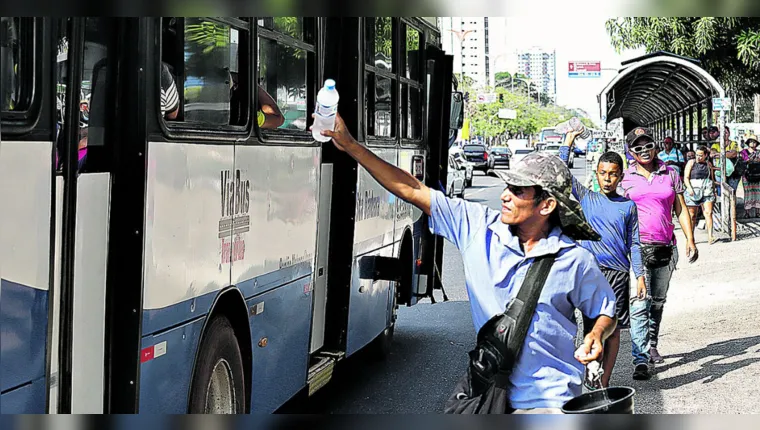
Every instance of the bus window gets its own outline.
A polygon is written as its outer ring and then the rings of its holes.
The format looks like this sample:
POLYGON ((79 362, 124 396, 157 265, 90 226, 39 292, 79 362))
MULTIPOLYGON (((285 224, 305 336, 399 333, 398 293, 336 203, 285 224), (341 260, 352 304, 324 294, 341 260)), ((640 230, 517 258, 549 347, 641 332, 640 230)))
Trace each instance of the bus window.
MULTIPOLYGON (((1 17, 0 22, 0 77, 3 83, 3 93, 0 108, 7 112, 28 110, 31 97, 25 90, 20 81, 25 72, 31 84, 32 71, 29 53, 23 53, 21 49, 21 44, 22 31, 33 32, 33 20, 14 17, 1 17), (26 59, 21 55, 26 54, 26 59)), ((33 43, 26 43, 22 45, 31 47, 33 43)))
POLYGON ((314 37, 315 19, 302 17, 265 17, 258 19, 259 30, 258 35, 258 103, 257 120, 260 128, 301 131, 305 131, 307 126, 309 105, 308 98, 313 92, 313 73, 309 66, 309 56, 315 53, 314 37))
POLYGON ((404 33, 405 39, 405 53, 404 57, 405 65, 405 76, 401 77, 402 87, 402 130, 404 138, 418 140, 422 138, 422 103, 421 99, 422 77, 421 69, 422 59, 423 33, 409 25, 404 25, 406 29, 404 33))
POLYGON ((365 69, 365 99, 367 115, 367 135, 382 137, 395 137, 395 127, 397 71, 393 61, 393 36, 394 20, 388 16, 378 18, 365 18, 365 44, 366 48, 365 69))
POLYGON ((172 18, 162 19, 162 61, 159 67, 161 83, 161 94, 157 95, 161 108, 162 116, 171 123, 175 121, 210 128, 217 128, 221 126, 244 126, 248 124, 248 105, 247 89, 248 63, 247 58, 248 24, 244 21, 235 19, 199 18, 172 18), (179 96, 177 101, 174 92, 175 85, 179 96))

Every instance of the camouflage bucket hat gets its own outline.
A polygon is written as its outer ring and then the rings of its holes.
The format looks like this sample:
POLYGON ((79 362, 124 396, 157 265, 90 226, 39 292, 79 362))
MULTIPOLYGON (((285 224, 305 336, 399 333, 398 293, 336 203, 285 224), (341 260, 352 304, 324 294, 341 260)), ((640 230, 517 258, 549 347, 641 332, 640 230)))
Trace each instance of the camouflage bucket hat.
POLYGON ((510 171, 494 171, 500 178, 509 185, 520 186, 539 186, 557 200, 558 205, 557 209, 563 233, 575 240, 588 240, 597 241, 601 239, 600 235, 589 225, 578 202, 572 199, 572 174, 562 160, 556 156, 541 152, 533 152, 511 167, 510 171))

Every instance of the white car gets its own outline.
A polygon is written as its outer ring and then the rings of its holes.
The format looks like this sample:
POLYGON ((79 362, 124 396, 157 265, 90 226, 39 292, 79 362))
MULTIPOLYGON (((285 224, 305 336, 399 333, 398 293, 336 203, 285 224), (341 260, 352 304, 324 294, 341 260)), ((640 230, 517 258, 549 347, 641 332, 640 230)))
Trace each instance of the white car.
POLYGON ((514 150, 510 162, 510 168, 520 161, 527 155, 536 151, 532 148, 520 148, 514 150))
POLYGON ((448 167, 446 195, 450 197, 459 197, 463 199, 464 197, 466 185, 465 184, 465 169, 460 168, 453 156, 449 156, 449 167, 448 167))
POLYGON ((473 173, 474 169, 472 163, 471 163, 465 159, 463 152, 460 148, 452 147, 449 152, 450 155, 453 156, 456 163, 459 169, 464 169, 465 173, 465 187, 472 187, 473 179, 473 173))
MULTIPOLYGON (((559 157, 559 150, 564 145, 554 144, 549 144, 544 147, 544 152, 547 152, 559 157)), ((575 156, 574 151, 569 151, 568 168, 574 168, 574 160, 575 156)))

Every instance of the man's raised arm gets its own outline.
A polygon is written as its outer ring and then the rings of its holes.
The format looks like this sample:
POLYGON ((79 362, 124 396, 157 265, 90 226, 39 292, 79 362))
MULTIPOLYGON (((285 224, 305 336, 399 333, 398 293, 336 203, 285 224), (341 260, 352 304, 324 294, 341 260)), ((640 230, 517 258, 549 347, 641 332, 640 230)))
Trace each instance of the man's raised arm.
POLYGON ((358 143, 348 131, 340 115, 336 115, 334 131, 322 131, 323 135, 331 137, 337 148, 347 153, 368 171, 377 181, 381 185, 394 195, 412 204, 420 209, 427 215, 431 215, 431 202, 430 189, 409 173, 386 162, 358 143))

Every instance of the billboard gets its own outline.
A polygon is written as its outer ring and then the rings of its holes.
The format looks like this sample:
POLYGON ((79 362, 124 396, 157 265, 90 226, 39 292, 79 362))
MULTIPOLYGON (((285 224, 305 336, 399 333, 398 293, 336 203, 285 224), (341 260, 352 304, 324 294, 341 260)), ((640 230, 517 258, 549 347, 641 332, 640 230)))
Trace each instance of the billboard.
POLYGON ((601 63, 597 61, 570 61, 568 65, 568 76, 571 78, 601 78, 601 63))

